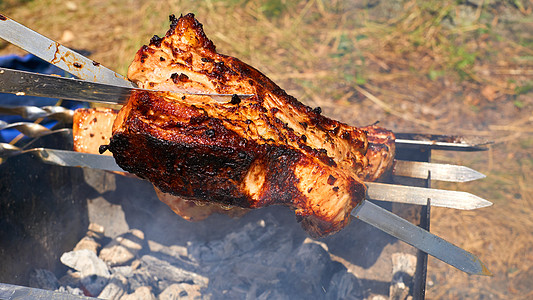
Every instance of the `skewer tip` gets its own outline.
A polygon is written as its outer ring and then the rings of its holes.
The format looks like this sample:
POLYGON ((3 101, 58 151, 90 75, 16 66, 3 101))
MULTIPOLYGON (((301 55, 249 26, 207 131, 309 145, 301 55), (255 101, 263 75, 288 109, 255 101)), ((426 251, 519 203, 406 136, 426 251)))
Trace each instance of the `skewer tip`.
POLYGON ((489 269, 488 271, 488 269, 485 265, 479 258, 475 257, 475 262, 480 264, 479 265, 481 266, 481 271, 474 274, 472 275, 476 275, 491 276, 492 278, 493 274, 489 269))

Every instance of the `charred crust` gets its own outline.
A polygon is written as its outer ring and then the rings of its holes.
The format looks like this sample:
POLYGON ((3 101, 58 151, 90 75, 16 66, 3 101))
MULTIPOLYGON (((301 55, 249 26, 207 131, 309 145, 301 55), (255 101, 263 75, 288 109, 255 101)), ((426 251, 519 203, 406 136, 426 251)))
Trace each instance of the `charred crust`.
POLYGON ((164 39, 158 36, 159 35, 154 35, 150 40, 149 44, 150 46, 161 47, 161 44, 163 40, 164 39))
POLYGON ((77 68, 82 68, 83 67, 80 63, 76 62, 75 63, 74 61, 73 66, 77 68))
POLYGON ((109 145, 100 145, 99 148, 99 153, 102 154, 106 152, 109 148, 109 145))
POLYGON ((349 140, 351 136, 349 132, 347 131, 343 131, 342 135, 341 133, 341 138, 345 140, 349 140))
POLYGON ((177 84, 181 82, 185 82, 190 81, 188 76, 186 74, 180 73, 173 73, 170 78, 171 78, 174 83, 177 84))
POLYGON ((214 138, 215 136, 215 130, 211 129, 209 129, 205 131, 206 136, 208 136, 210 138, 214 138))
MULTIPOLYGON (((179 21, 174 14, 170 14, 172 15, 169 15, 170 27, 169 31, 167 32, 167 36, 168 36, 174 33, 174 29, 175 30, 177 26, 179 21)), ((191 15, 192 18, 194 18, 194 14, 190 13, 187 16, 191 15)), ((183 18, 183 15, 180 15, 180 19, 183 18)))
POLYGON ((141 55, 140 59, 141 63, 144 63, 146 59, 147 57, 148 59, 148 55, 144 53, 142 54, 141 55))
POLYGON ((329 185, 333 185, 337 180, 337 178, 333 177, 335 176, 329 175, 327 181, 327 182, 329 185))
POLYGON ((231 98, 231 99, 230 103, 234 105, 237 105, 241 103, 241 99, 240 98, 237 94, 233 94, 231 98))
POLYGON ((178 73, 174 73, 170 76, 171 79, 174 83, 178 83, 179 81, 178 76, 179 78, 179 74, 178 73))
POLYGON ((205 201, 214 201, 226 205, 245 207, 251 206, 245 195, 232 182, 241 181, 254 157, 251 153, 244 151, 237 152, 233 149, 214 145, 200 145, 162 140, 151 135, 138 132, 136 133, 118 133, 111 138, 109 149, 113 154, 119 166, 127 171, 154 182, 159 189, 164 192, 205 201), (137 147, 148 150, 144 154, 132 149, 137 147), (159 158, 155 161, 153 157, 159 158))

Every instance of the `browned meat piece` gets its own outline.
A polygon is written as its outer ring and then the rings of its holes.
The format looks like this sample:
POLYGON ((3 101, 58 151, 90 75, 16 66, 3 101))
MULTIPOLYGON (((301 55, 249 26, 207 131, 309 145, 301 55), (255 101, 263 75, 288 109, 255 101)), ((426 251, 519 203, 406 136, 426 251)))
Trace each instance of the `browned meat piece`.
POLYGON ((106 108, 98 108, 94 109, 77 109, 74 114, 73 119, 73 129, 74 151, 97 154, 99 150, 100 145, 109 143, 112 132, 112 125, 115 119, 116 119, 117 111, 106 108))
POLYGON ((368 166, 359 174, 359 178, 365 181, 375 181, 381 178, 387 172, 391 171, 395 154, 395 137, 392 132, 377 126, 373 125, 360 128, 367 133, 368 143, 368 147, 366 157, 368 160, 368 166))
MULTIPOLYGON (((189 200, 218 202, 223 205, 256 208, 274 204, 286 205, 295 209, 305 228, 315 237, 338 231, 348 223, 351 210, 363 199, 365 191, 364 186, 353 173, 336 166, 335 162, 318 151, 314 156, 279 142, 280 137, 253 140, 250 136, 240 136, 237 131, 230 130, 225 125, 227 112, 220 108, 224 106, 204 96, 155 97, 142 93, 131 98, 117 118, 109 147, 119 165, 124 169, 154 183, 162 192, 171 193, 189 200)), ((253 134, 260 129, 247 117, 242 120, 241 133, 253 134)), ((232 125, 238 128, 238 120, 233 120, 232 125)))
POLYGON ((336 232, 348 224, 351 210, 364 199, 365 186, 357 176, 368 165, 365 156, 367 145, 366 134, 361 130, 321 116, 319 109, 311 109, 290 96, 257 70, 234 58, 218 54, 212 42, 205 35, 200 24, 190 14, 178 19, 171 17, 171 28, 163 38, 153 37, 150 44, 140 49, 129 69, 128 77, 142 87, 157 89, 170 89, 183 88, 193 91, 224 93, 248 93, 256 96, 246 99, 235 98, 225 103, 220 103, 209 97, 175 94, 156 96, 146 93, 140 93, 133 96, 120 112, 113 126, 113 136, 108 147, 122 168, 154 183, 162 192, 176 195, 188 200, 219 203, 223 205, 256 208, 277 204, 291 207, 306 230, 313 236, 322 236, 336 232))
MULTIPOLYGON (((117 115, 118 111, 110 109, 97 108, 95 109, 79 109, 74 112, 74 146, 76 151, 97 154, 101 141, 109 141, 112 130, 112 125, 117 115)), ((393 133, 376 126, 361 127, 367 134, 369 142, 369 146, 366 156, 369 160, 369 164, 358 176, 366 181, 373 181, 379 179, 381 175, 390 169, 392 159, 394 155, 394 138, 393 133)), ((234 217, 238 217, 246 213, 248 210, 238 207, 221 206, 217 203, 211 202, 190 201, 181 197, 162 192, 155 188, 158 198, 172 209, 177 214, 187 220, 192 221, 199 221, 204 219, 214 213, 222 213, 234 217)))

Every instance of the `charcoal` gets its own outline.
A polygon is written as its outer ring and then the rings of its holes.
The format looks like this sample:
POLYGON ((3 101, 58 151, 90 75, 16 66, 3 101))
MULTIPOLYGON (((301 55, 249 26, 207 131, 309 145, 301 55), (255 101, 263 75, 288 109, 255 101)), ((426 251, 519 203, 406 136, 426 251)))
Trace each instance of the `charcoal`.
POLYGON ((335 263, 331 261, 329 255, 320 245, 312 243, 307 243, 299 245, 291 255, 291 259, 287 261, 288 271, 280 276, 283 283, 280 287, 292 299, 308 299, 316 297, 316 295, 320 295, 324 296, 329 284, 329 278, 326 277, 332 275, 332 267, 335 263))
POLYGON ((31 287, 53 291, 59 288, 60 285, 58 280, 54 274, 51 271, 43 269, 35 269, 30 273, 29 280, 29 286, 31 287))
POLYGON ((228 234, 224 239, 211 241, 204 244, 192 244, 188 245, 188 252, 190 257, 194 257, 198 261, 207 262, 217 262, 221 260, 230 259, 248 252, 250 252, 254 249, 264 247, 265 242, 269 241, 280 230, 274 226, 266 226, 263 220, 256 223, 248 223, 239 230, 228 234))
POLYGON ((410 293, 410 289, 412 288, 413 280, 415 274, 417 259, 415 255, 404 253, 392 253, 392 270, 393 274, 389 291, 390 299, 398 300, 403 299, 407 299, 410 293))
POLYGON ((81 272, 82 277, 89 275, 98 275, 104 277, 108 277, 110 274, 107 266, 102 260, 97 257, 95 253, 88 250, 79 250, 77 251, 73 251, 67 252, 62 255, 60 259, 62 263, 69 267, 81 272))
POLYGON ((125 295, 120 298, 120 300, 154 300, 156 299, 153 293, 152 292, 150 287, 147 286, 143 286, 138 288, 131 294, 125 295))
POLYGON ((81 277, 81 273, 77 271, 68 270, 66 274, 59 279, 59 284, 64 287, 66 286, 75 287, 79 287, 81 283, 80 284, 81 277))
POLYGON ((186 283, 174 283, 166 288, 159 296, 159 300, 168 300, 189 299, 203 299, 202 294, 198 285, 194 285, 186 283))
POLYGON ((364 290, 362 284, 359 279, 354 276, 346 271, 339 271, 332 276, 329 286, 326 292, 325 299, 331 300, 338 299, 364 299, 364 290))
MULTIPOLYGON (((100 253, 111 264, 117 264, 108 268, 108 282, 100 290, 99 297, 109 299, 153 299, 155 294, 160 299, 343 299, 363 299, 365 295, 360 281, 340 263, 332 260, 326 244, 308 238, 295 240, 293 232, 289 232, 267 213, 262 220, 246 223, 223 236, 206 241, 188 241, 186 246, 178 245, 167 246, 151 240, 145 239, 141 231, 132 230, 115 238, 100 253), (129 257, 118 264, 112 252, 128 251, 129 257), (131 265, 122 265, 127 262, 131 265)), ((86 287, 87 276, 82 276, 82 285, 86 287)), ((81 269, 74 263, 70 262, 73 268, 81 269)))
POLYGON ((266 290, 259 295, 257 296, 257 300, 271 300, 269 299, 276 300, 290 300, 289 296, 288 296, 277 290, 271 289, 267 289, 269 290, 266 290))
POLYGON ((188 256, 187 247, 175 245, 167 246, 162 245, 154 241, 148 240, 148 245, 150 250, 150 254, 158 259, 167 261, 173 265, 182 268, 191 270, 199 265, 191 260, 188 256))
POLYGON ((189 257, 199 265, 202 272, 210 276, 209 285, 205 293, 212 295, 213 299, 226 298, 249 298, 254 299, 261 295, 266 299, 270 297, 287 298, 282 292, 269 293, 270 289, 280 284, 279 277, 287 272, 288 260, 294 259, 292 240, 289 234, 283 234, 283 228, 277 226, 268 215, 265 220, 254 223, 249 223, 238 230, 230 233, 220 240, 215 240, 204 243, 189 243, 188 248, 189 257))
POLYGON ((98 295, 107 284, 110 274, 106 264, 102 260, 97 257, 95 253, 88 250, 78 250, 64 253, 60 259, 63 264, 76 270, 81 273, 81 284, 88 292, 92 296, 98 295))
POLYGON ((98 298, 103 299, 118 299, 127 293, 128 287, 127 278, 120 274, 114 274, 110 279, 108 283, 102 291, 98 296, 98 298))
POLYGON ((90 223, 88 227, 88 229, 87 236, 92 237, 96 239, 100 239, 104 238, 104 235, 105 229, 102 225, 95 223, 90 223))
POLYGON ((60 292, 75 295, 80 296, 84 296, 84 295, 83 291, 79 288, 77 287, 65 286, 61 286, 55 291, 60 292))
POLYGON ((165 246, 161 244, 151 240, 148 240, 147 242, 149 249, 152 253, 154 252, 158 252, 174 257, 184 257, 188 255, 187 251, 187 247, 176 245, 165 246))
POLYGON ((143 286, 147 286, 156 287, 159 285, 158 282, 158 278, 154 276, 151 275, 147 270, 143 268, 139 268, 139 269, 134 270, 131 275, 132 276, 127 277, 128 279, 129 289, 133 291, 143 286))
POLYGON ((73 250, 75 251, 79 250, 83 250, 85 249, 94 252, 96 255, 101 247, 101 244, 97 242, 94 238, 86 236, 85 236, 77 243, 73 250))
POLYGON ((104 288, 107 284, 109 279, 107 277, 99 276, 94 274, 89 276, 85 276, 81 278, 81 283, 84 289, 88 291, 88 296, 95 296, 99 294, 104 288))
POLYGON ((140 267, 141 263, 142 262, 138 259, 135 259, 131 264, 131 268, 132 270, 136 270, 140 267))
POLYGON ((112 238, 126 232, 130 229, 126 220, 126 216, 121 205, 115 204, 109 201, 104 196, 98 196, 87 201, 87 212, 90 220, 101 225, 105 228, 105 235, 112 238))
POLYGON ((144 239, 144 233, 137 229, 132 229, 127 232, 116 237, 107 245, 100 251, 99 257, 109 265, 111 266, 124 265, 132 261, 136 256, 138 252, 142 249, 145 242, 144 239))
POLYGON ((186 282, 190 282, 199 285, 203 287, 207 286, 209 279, 199 274, 176 267, 167 262, 150 255, 144 255, 141 259, 142 268, 144 268, 153 276, 159 279, 177 283, 186 282))
POLYGON ((119 266, 115 267, 112 267, 110 268, 111 272, 113 275, 117 274, 121 275, 125 277, 131 277, 133 274, 133 270, 132 266, 119 266))
POLYGON ((94 223, 89 223, 88 230, 85 237, 82 238, 73 249, 74 251, 86 249, 91 251, 97 254, 101 247, 102 243, 104 239, 104 227, 98 224, 94 223))

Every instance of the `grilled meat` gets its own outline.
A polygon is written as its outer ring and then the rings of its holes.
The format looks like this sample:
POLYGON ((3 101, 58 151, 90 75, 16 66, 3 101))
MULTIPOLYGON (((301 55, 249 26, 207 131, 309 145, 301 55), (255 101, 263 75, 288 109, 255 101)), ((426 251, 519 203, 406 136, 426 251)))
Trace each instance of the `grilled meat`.
MULTIPOLYGON (((104 142, 109 142, 112 131, 112 125, 117 115, 118 111, 112 109, 98 108, 91 109, 79 109, 74 112, 74 122, 73 126, 74 146, 74 151, 97 154, 100 146, 104 142)), ((362 172, 358 174, 359 178, 365 181, 374 181, 378 179, 387 171, 391 169, 394 152, 394 136, 391 132, 376 126, 361 127, 367 134, 369 142, 368 150, 366 156, 369 162, 367 166, 362 172)), ((224 206, 214 202, 191 201, 178 196, 161 192, 159 189, 155 188, 157 196, 162 202, 166 204, 177 214, 187 220, 192 221, 199 221, 204 219, 214 213, 222 213, 234 217, 239 217, 246 213, 248 210, 238 207, 224 206)))
POLYGON ((364 181, 376 181, 392 170, 393 163, 395 152, 395 137, 392 132, 376 125, 369 126, 360 128, 366 132, 368 140, 368 147, 366 155, 365 155, 368 160, 368 165, 362 172, 358 174, 360 179, 364 181))
MULTIPOLYGON (((366 176, 367 160, 365 156, 368 144, 365 131, 324 117, 319 110, 305 106, 290 96, 257 70, 234 58, 217 53, 213 44, 205 35, 201 24, 190 14, 177 19, 171 15, 171 28, 163 38, 154 36, 148 45, 140 49, 129 69, 128 77, 141 87, 161 90, 186 89, 190 91, 207 93, 254 94, 253 98, 241 99, 233 97, 231 101, 220 103, 207 96, 172 94, 157 97, 147 93, 136 93, 120 112, 113 126, 113 135, 107 147, 123 169, 149 180, 155 185, 161 200, 179 214, 193 213, 201 218, 206 216, 190 203, 206 203, 212 211, 213 203, 228 207, 256 208, 276 204, 289 206, 294 210, 303 227, 313 236, 323 236, 341 230, 349 221, 351 210, 363 200, 365 188, 358 176, 366 176)), ((375 170, 386 170, 381 166, 375 170)))
MULTIPOLYGON (((220 104, 209 97, 185 95, 161 97, 145 93, 141 93, 132 97, 119 114, 115 122, 109 150, 113 153, 118 165, 127 171, 149 180, 163 192, 173 194, 189 200, 202 201, 213 201, 223 205, 247 208, 257 208, 274 204, 286 205, 293 208, 307 231, 314 236, 321 236, 338 231, 348 223, 351 210, 362 200, 365 194, 365 188, 354 172, 340 167, 322 151, 314 151, 309 144, 302 150, 280 142, 291 132, 287 128, 270 126, 272 134, 266 137, 257 134, 273 117, 266 112, 249 111, 246 117, 234 118, 241 109, 231 109, 235 104, 220 104)), ((354 127, 354 132, 361 136, 357 142, 366 146, 365 134, 354 127)), ((251 106, 255 103, 255 99, 249 99, 251 106)), ((346 143, 353 142, 346 138, 346 143)))
MULTIPOLYGON (((112 124, 116 118, 117 111, 107 108, 99 108, 89 109, 84 108, 76 110, 73 116, 73 133, 74 151, 97 154, 101 145, 109 143, 111 135, 112 124)), ((111 155, 109 152, 105 154, 111 155)))

